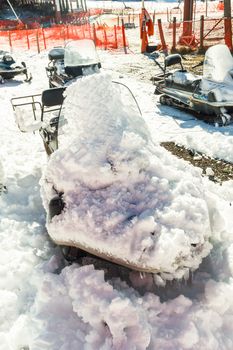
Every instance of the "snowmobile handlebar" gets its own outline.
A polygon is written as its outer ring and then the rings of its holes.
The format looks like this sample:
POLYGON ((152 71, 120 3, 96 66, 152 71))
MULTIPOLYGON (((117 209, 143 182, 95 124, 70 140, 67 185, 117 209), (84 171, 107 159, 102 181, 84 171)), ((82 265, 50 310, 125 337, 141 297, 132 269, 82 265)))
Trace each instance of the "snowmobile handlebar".
POLYGON ((204 60, 203 60, 197 64, 191 67, 194 68, 192 69, 202 66, 204 64, 204 60))

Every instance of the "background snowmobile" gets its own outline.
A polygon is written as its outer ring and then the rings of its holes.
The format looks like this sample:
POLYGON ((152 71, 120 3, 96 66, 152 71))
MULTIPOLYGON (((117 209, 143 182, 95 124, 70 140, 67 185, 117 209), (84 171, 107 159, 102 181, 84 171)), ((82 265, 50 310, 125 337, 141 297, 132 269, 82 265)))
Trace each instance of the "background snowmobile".
POLYGON ((82 39, 84 40, 72 41, 68 42, 65 47, 56 47, 50 50, 48 56, 49 60, 49 64, 46 68, 46 72, 49 80, 49 88, 60 87, 66 85, 74 78, 89 74, 90 70, 98 70, 101 66, 95 47, 94 42, 88 39, 82 39), (80 52, 82 53, 80 56, 80 52))
POLYGON ((13 79, 15 76, 20 75, 25 75, 25 81, 27 82, 31 81, 32 77, 27 68, 25 62, 21 62, 20 64, 17 63, 11 55, 11 54, 5 51, 0 51, 0 83, 4 83, 4 80, 13 79))
POLYGON ((64 94, 67 84, 77 77, 92 74, 98 72, 101 65, 93 41, 89 39, 67 42, 65 48, 57 47, 49 51, 49 55, 50 62, 46 70, 49 80, 50 89, 45 90, 40 94, 16 97, 11 100, 13 107, 16 112, 19 129, 23 132, 33 131, 38 130, 43 140, 46 151, 48 155, 54 152, 58 147, 58 123, 61 122, 60 118, 64 100, 64 94), (31 123, 31 114, 34 118, 34 124, 31 123))
POLYGON ((203 76, 193 74, 187 71, 183 68, 182 59, 179 54, 173 54, 166 57, 164 61, 164 67, 162 67, 158 61, 156 61, 163 73, 154 77, 154 81, 156 86, 155 93, 160 95, 160 103, 164 105, 172 106, 183 109, 193 113, 196 117, 210 123, 220 126, 231 124, 233 120, 233 59, 227 45, 219 44, 208 49, 205 55, 203 66, 203 76), (167 68, 179 64, 181 69, 172 70, 170 72, 167 68))

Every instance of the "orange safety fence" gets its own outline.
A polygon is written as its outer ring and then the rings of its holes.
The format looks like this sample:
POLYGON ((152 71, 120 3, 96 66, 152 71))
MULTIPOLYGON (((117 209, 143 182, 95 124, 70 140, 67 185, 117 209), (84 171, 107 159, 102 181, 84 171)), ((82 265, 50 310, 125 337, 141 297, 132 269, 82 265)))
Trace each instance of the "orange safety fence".
POLYGON ((30 29, 6 31, 0 31, 0 43, 6 50, 6 45, 12 52, 14 49, 29 50, 40 52, 43 50, 51 48, 55 46, 64 46, 65 43, 70 40, 76 40, 85 38, 94 40, 97 47, 104 49, 112 49, 123 48, 127 46, 129 42, 125 41, 124 30, 123 26, 106 27, 108 26, 98 26, 87 24, 78 26, 76 25, 61 25, 48 28, 30 29))

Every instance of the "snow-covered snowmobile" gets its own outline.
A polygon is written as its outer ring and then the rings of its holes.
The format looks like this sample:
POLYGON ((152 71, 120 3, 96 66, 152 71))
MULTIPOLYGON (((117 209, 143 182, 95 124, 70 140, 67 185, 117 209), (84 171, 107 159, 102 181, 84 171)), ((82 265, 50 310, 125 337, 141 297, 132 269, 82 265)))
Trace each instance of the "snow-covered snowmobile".
POLYGON ((126 86, 118 82, 113 82, 109 74, 101 70, 96 73, 83 76, 66 87, 48 89, 39 96, 34 96, 32 102, 28 96, 11 99, 17 116, 17 123, 22 131, 39 130, 50 156, 41 181, 41 193, 44 206, 47 213, 47 228, 49 236, 58 245, 77 248, 82 251, 134 270, 153 273, 160 279, 181 278, 198 267, 203 258, 208 254, 211 248, 209 241, 211 233, 207 206, 202 189, 202 182, 200 173, 190 166, 190 173, 181 160, 175 172, 173 156, 160 146, 154 144, 136 101, 131 92, 126 86), (20 110, 31 106, 31 113, 20 110), (29 124, 33 111, 35 121, 29 124), (49 113, 57 113, 55 118, 49 113))
POLYGON ((48 66, 46 67, 46 71, 49 81, 49 87, 59 87, 67 85, 73 79, 81 76, 89 74, 89 70, 98 70, 101 66, 97 52, 93 41, 89 39, 82 39, 84 40, 71 41, 66 44, 64 48, 62 47, 56 47, 50 50, 48 54, 49 62, 48 66))
POLYGON ((229 49, 226 45, 220 44, 210 47, 206 52, 203 64, 203 76, 195 75, 187 71, 183 68, 182 59, 179 54, 173 54, 166 57, 164 63, 164 68, 156 61, 164 73, 156 76, 154 80, 156 85, 155 94, 160 95, 160 103, 184 109, 195 114, 197 118, 201 119, 207 122, 220 126, 226 125, 232 123, 233 119, 233 59, 229 49), (179 64, 181 69, 170 70, 166 68, 179 64))
POLYGON ((0 51, 0 83, 4 83, 5 80, 12 79, 16 76, 21 75, 25 75, 25 81, 27 82, 31 81, 32 77, 33 76, 29 73, 27 68, 25 62, 17 63, 14 59, 11 54, 5 51, 0 51))

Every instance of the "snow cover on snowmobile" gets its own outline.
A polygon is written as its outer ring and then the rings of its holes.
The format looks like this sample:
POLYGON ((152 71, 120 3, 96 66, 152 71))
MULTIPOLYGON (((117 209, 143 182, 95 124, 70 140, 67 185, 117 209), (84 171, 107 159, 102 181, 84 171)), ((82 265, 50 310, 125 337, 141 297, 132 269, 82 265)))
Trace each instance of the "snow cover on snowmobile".
POLYGON ((51 154, 41 181, 41 194, 47 214, 47 226, 48 232, 53 241, 62 246, 74 246, 94 255, 124 266, 141 271, 159 273, 165 278, 181 278, 191 270, 196 269, 204 257, 209 253, 211 246, 209 242, 210 230, 208 212, 202 188, 202 180, 199 172, 191 166, 187 173, 187 165, 180 161, 178 169, 171 169, 169 158, 174 157, 165 150, 152 142, 150 134, 130 92, 120 84, 114 84, 107 73, 101 72, 77 80, 65 89, 64 118, 60 118, 58 130, 58 149, 51 154))
POLYGON ((4 83, 4 80, 13 79, 15 76, 20 75, 25 75, 25 81, 29 82, 32 78, 31 74, 29 73, 27 68, 25 62, 17 63, 14 59, 11 54, 5 51, 0 51, 0 83, 4 83))
POLYGON ((89 74, 90 70, 97 71, 101 66, 99 58, 93 40, 89 39, 81 39, 83 40, 72 41, 68 42, 64 47, 56 47, 50 50, 48 54, 49 62, 48 66, 46 68, 46 72, 49 79, 49 87, 60 87, 65 85, 73 79, 84 75, 89 74))
POLYGON ((211 247, 209 240, 211 234, 208 211, 202 186, 202 179, 199 171, 190 165, 187 172, 187 164, 180 160, 176 161, 175 169, 171 165, 173 156, 163 148, 153 142, 132 92, 122 83, 113 81, 108 73, 97 70, 95 74, 83 75, 77 79, 73 79, 66 87, 49 89, 38 95, 20 97, 11 99, 16 115, 17 123, 22 131, 30 131, 39 130, 44 142, 49 158, 41 180, 41 195, 47 215, 47 230, 52 240, 58 245, 75 247, 91 254, 138 271, 154 273, 164 279, 182 278, 198 267, 204 257, 209 254, 211 247), (28 119, 34 117, 34 121, 30 123, 28 119))
POLYGON ((156 87, 155 93, 160 95, 160 103, 184 109, 194 113, 198 118, 210 123, 220 126, 232 123, 233 119, 233 59, 229 49, 226 45, 220 44, 210 47, 206 52, 203 67, 203 76, 194 75, 183 68, 181 55, 177 54, 170 55, 166 57, 164 67, 159 64, 164 73, 154 78, 156 87), (180 69, 168 71, 167 67, 171 67, 176 64, 180 64, 180 69))

